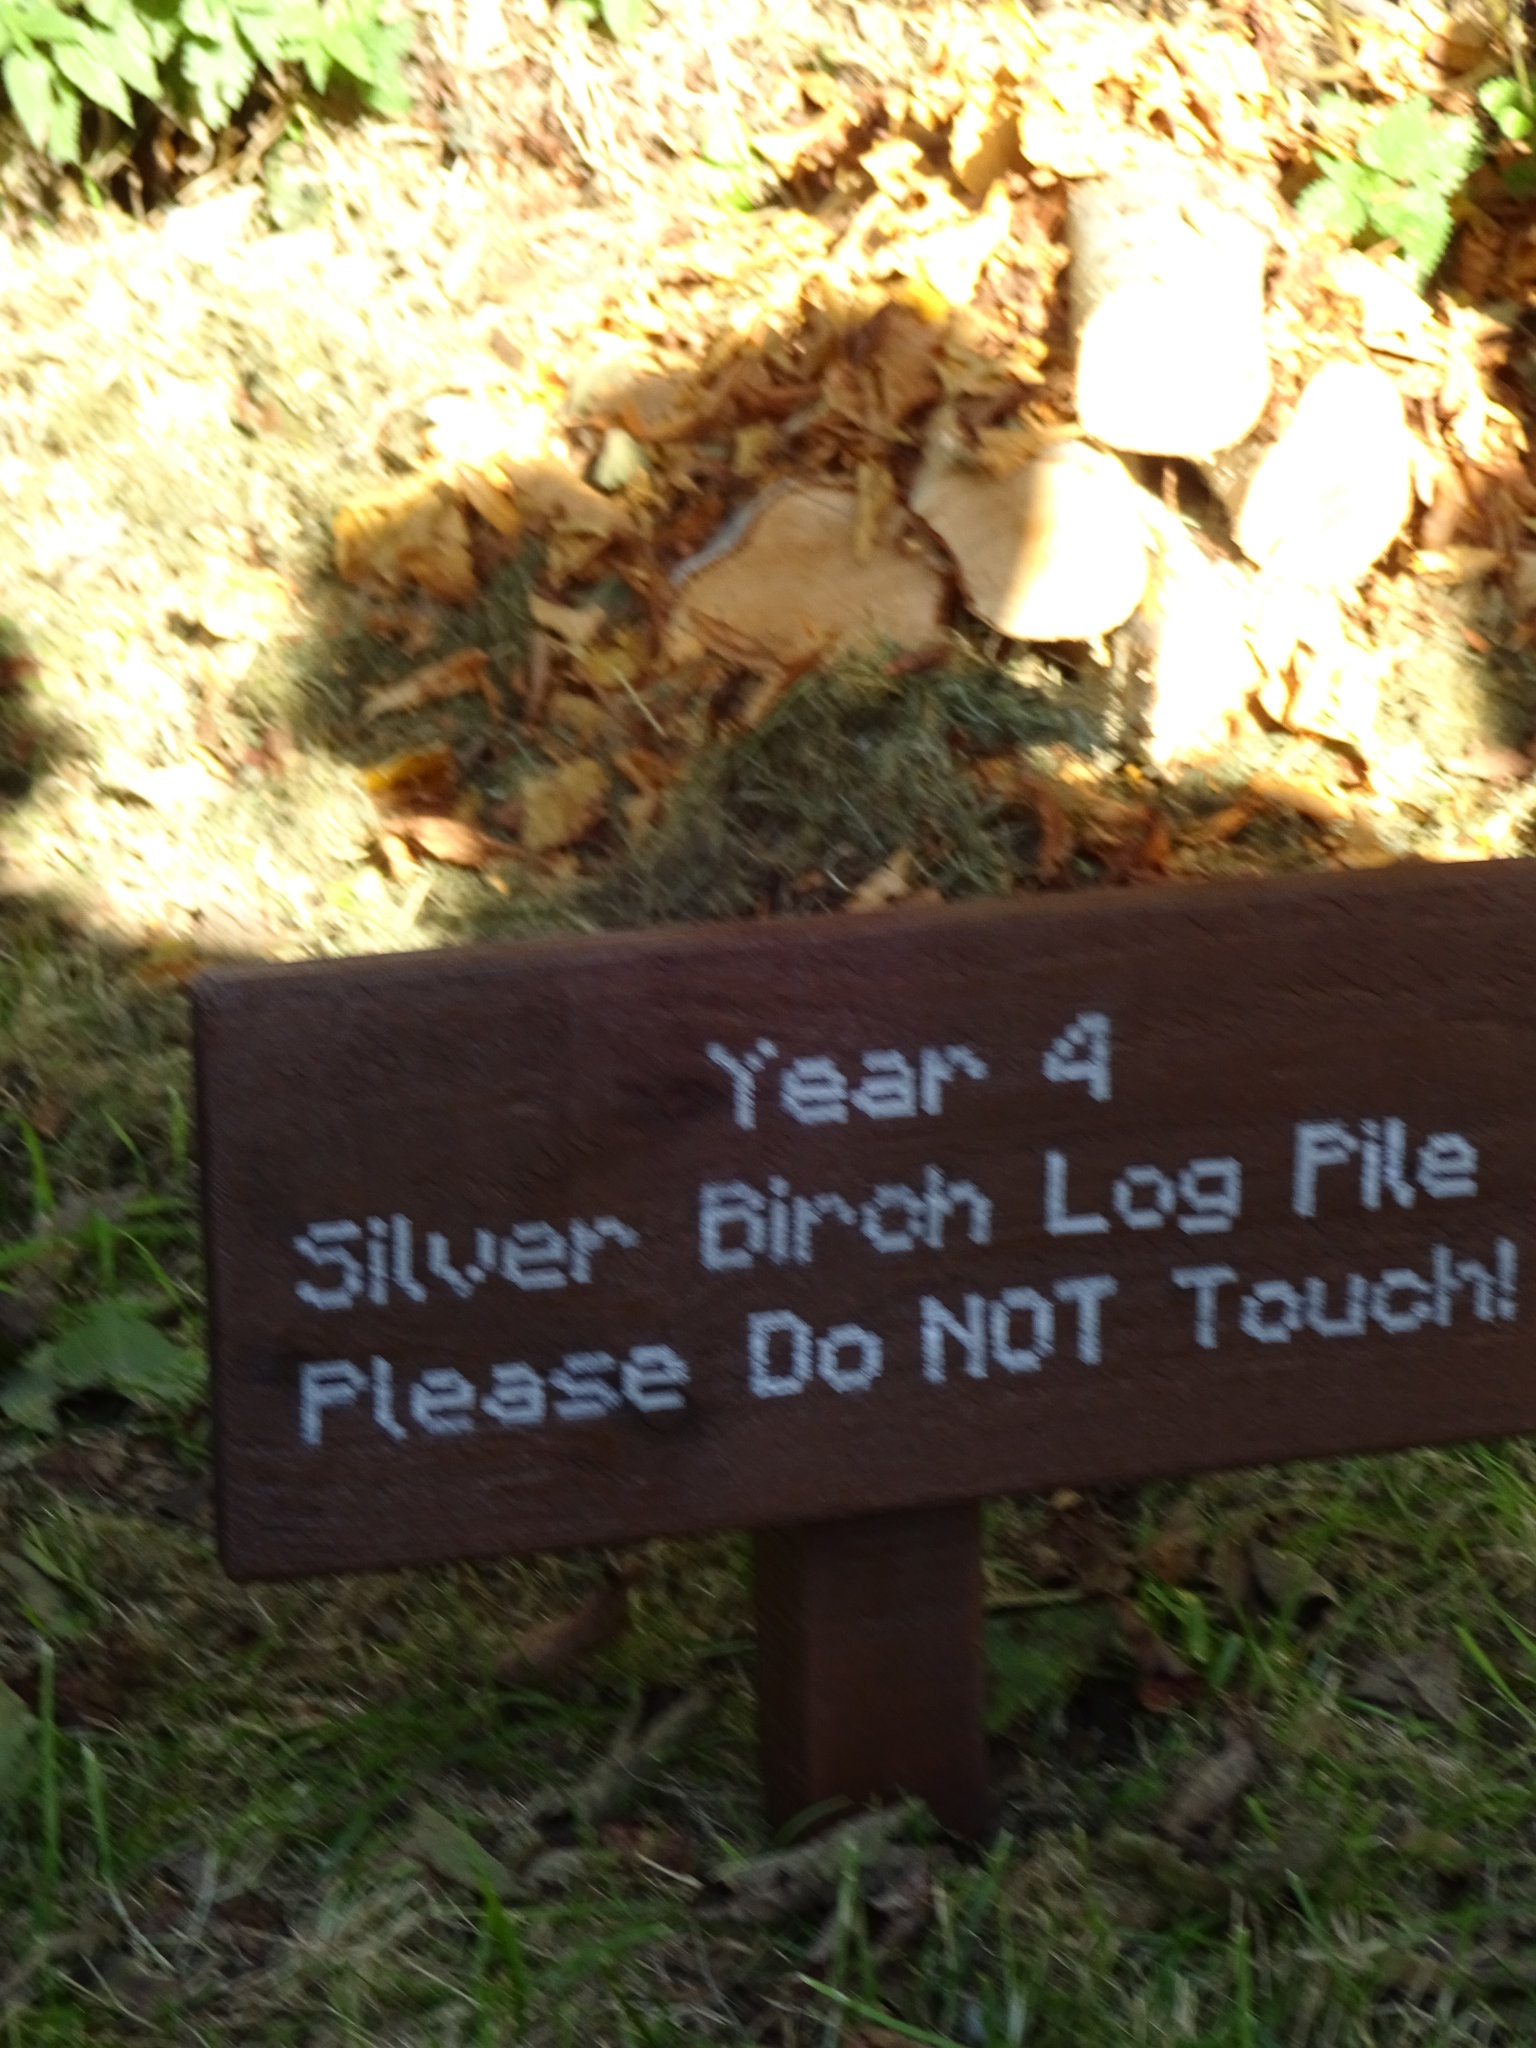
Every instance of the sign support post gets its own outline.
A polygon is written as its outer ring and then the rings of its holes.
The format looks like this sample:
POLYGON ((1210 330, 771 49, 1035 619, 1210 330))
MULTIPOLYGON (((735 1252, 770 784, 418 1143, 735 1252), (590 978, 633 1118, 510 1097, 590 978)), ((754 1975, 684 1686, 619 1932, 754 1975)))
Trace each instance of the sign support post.
POLYGON ((775 1826, 839 1798, 859 1805, 911 1796, 923 1799, 940 1823, 960 1835, 980 1836, 988 1821, 979 1505, 904 1510, 759 1532, 754 1543, 758 1708, 762 1775, 769 1818, 775 1826))

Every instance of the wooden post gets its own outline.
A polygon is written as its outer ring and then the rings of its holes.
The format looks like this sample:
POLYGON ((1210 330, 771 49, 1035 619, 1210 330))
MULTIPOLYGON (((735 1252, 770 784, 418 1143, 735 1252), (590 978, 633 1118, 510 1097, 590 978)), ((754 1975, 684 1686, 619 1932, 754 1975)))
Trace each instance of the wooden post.
POLYGON ((775 1826, 828 1799, 867 1803, 914 1795, 925 1800, 942 1825, 962 1835, 984 1834, 989 1816, 984 1719, 984 1666, 979 1506, 967 1505, 881 1513, 759 1532, 754 1541, 760 1749, 768 1813, 775 1826))

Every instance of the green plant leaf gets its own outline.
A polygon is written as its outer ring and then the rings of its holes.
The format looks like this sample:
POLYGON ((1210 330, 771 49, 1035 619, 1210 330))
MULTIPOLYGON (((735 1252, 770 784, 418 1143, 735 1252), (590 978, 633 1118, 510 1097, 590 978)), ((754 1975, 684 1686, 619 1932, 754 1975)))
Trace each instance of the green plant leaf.
POLYGON ((202 1385, 201 1362, 134 1311, 115 1301, 99 1303, 53 1347, 55 1372, 60 1391, 110 1390, 132 1400, 177 1401, 194 1397, 202 1385))
POLYGON ((1514 76, 1506 74, 1486 81, 1477 91, 1477 100, 1490 115, 1496 118, 1508 107, 1519 104, 1520 92, 1518 80, 1514 76))
POLYGON ((329 23, 324 32, 326 44, 334 63, 361 84, 371 82, 374 77, 374 59, 357 24, 349 19, 329 23))
POLYGON ((267 10, 243 10, 237 22, 238 33, 245 44, 261 64, 272 70, 288 58, 288 42, 283 21, 278 13, 267 10))
POLYGON ((77 18, 50 4, 48 0, 26 0, 14 10, 13 18, 29 38, 56 44, 81 40, 88 32, 86 25, 77 18))
POLYGON ((1364 229, 1368 216, 1366 203, 1355 182, 1325 174, 1306 187, 1297 198, 1294 209, 1298 219, 1313 228, 1328 232, 1336 232, 1351 240, 1364 229))
POLYGON ((1362 161, 1403 182, 1413 183, 1434 152, 1435 116, 1426 95, 1416 95, 1389 109, 1363 133, 1358 150, 1362 161))
POLYGON ((147 43, 156 61, 162 65, 171 57, 182 35, 179 0, 132 0, 132 10, 135 18, 141 26, 147 43))
POLYGON ((57 1420, 55 1409, 60 1390, 52 1344, 44 1344, 37 1347, 0 1382, 0 1415, 15 1428, 32 1433, 44 1434, 54 1430, 57 1420))
POLYGON ((1449 116, 1439 120, 1435 152, 1428 174, 1418 182, 1429 185, 1442 194, 1448 196, 1458 191, 1482 159, 1484 152, 1482 138, 1474 119, 1469 116, 1449 116))
POLYGON ((45 59, 35 52, 12 50, 0 62, 0 72, 10 104, 29 141, 36 150, 44 151, 48 146, 54 103, 51 68, 45 59))
POLYGON ((231 9, 215 0, 182 0, 181 13, 181 24, 186 32, 215 42, 227 40, 231 29, 231 9))
POLYGON ((78 163, 80 151, 81 102, 79 96, 55 74, 50 80, 52 99, 48 121, 47 150, 55 162, 68 164, 78 163))
POLYGON ((987 1630, 987 1654, 990 1678, 987 1724, 991 1733, 1000 1733, 1021 1719, 1049 1721, 1062 1713, 1086 1676, 1116 1653, 1114 1621, 1104 1606, 1097 1604, 1044 1609, 1015 1624, 991 1623, 987 1630))
POLYGON ((161 90, 158 67, 140 24, 130 17, 103 35, 106 58, 125 85, 150 100, 157 99, 161 90))
POLYGON ((1342 190, 1363 193, 1378 175, 1356 160, 1318 152, 1316 161, 1323 176, 1342 190))
POLYGON ((369 107, 380 114, 396 117, 409 113, 413 103, 411 92, 397 72, 393 76, 386 74, 363 83, 360 95, 369 107))
POLYGON ((1319 95, 1314 109, 1318 121, 1340 124, 1358 124, 1364 120, 1368 111, 1361 102, 1338 90, 1329 90, 1319 95))
POLYGON ((159 95, 160 87, 154 31, 155 24, 139 11, 133 0, 85 0, 87 11, 105 33, 104 39, 111 47, 111 61, 126 84, 152 99, 159 95))
POLYGON ((598 10, 605 28, 618 42, 626 42, 635 38, 646 23, 649 0, 599 0, 598 10))
POLYGON ((1435 114, 1426 95, 1417 95, 1388 110, 1361 138, 1359 153, 1363 162, 1413 189, 1448 193, 1460 187, 1482 153, 1475 122, 1469 117, 1451 117, 1435 114))
POLYGON ((313 32, 290 45, 290 56, 292 61, 301 61, 311 89, 317 93, 323 93, 328 88, 332 67, 332 59, 317 27, 313 32))
POLYGON ((1439 264, 1450 238, 1454 222, 1445 199, 1436 193, 1406 190, 1396 197, 1382 200, 1371 206, 1371 222, 1378 230, 1396 240, 1421 285, 1439 264))
POLYGON ((106 54, 109 47, 98 32, 91 32, 89 40, 55 46, 53 56, 58 69, 90 101, 111 111, 127 126, 133 123, 132 107, 123 83, 106 54))
POLYGON ((229 40, 216 42, 190 36, 181 46, 180 61, 182 75, 195 96, 202 116, 215 124, 227 121, 248 91, 256 71, 256 59, 232 34, 229 40))

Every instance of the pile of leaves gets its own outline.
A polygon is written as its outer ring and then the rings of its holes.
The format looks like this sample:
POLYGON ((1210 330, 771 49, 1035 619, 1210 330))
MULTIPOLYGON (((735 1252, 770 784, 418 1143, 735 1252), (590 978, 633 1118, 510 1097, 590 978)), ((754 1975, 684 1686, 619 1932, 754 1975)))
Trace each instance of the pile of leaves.
MULTIPOLYGON (((368 734, 414 717, 411 746, 371 767, 384 863, 403 882, 421 858, 484 870, 504 892, 510 864, 559 880, 582 872, 582 849, 632 846, 658 824, 709 748, 761 728, 812 671, 874 656, 897 674, 1004 652, 960 603, 965 572, 909 509, 915 472, 934 449, 994 480, 1077 437, 1064 294, 1066 179, 1115 168, 1136 136, 1156 132, 1237 171, 1262 161, 1309 185, 1298 230, 1272 287, 1270 339, 1278 406, 1294 398, 1320 362, 1343 357, 1389 368, 1417 426, 1417 552, 1346 601, 1308 594, 1254 646, 1266 678, 1256 700, 1233 678, 1230 733, 1280 726, 1333 748, 1334 816, 1370 787, 1376 699, 1409 645, 1391 622, 1412 577, 1531 583, 1524 523, 1536 514, 1519 417, 1499 394, 1509 330, 1450 296, 1429 304, 1413 286, 1433 263, 1448 196, 1481 148, 1471 116, 1433 110, 1417 62, 1377 67, 1377 105, 1330 101, 1333 136, 1349 112, 1359 158, 1330 157, 1294 128, 1254 46, 1228 32, 1084 16, 1051 37, 989 15, 926 88, 878 94, 823 72, 805 74, 752 145, 795 203, 694 236, 646 293, 619 299, 577 360, 556 335, 545 353, 520 336, 514 369, 426 402, 418 468, 336 518, 338 573, 374 598, 368 630, 418 654, 442 645, 441 615, 503 609, 508 581, 530 583, 531 633, 487 635, 399 674, 362 706, 368 734), (463 736, 439 708, 455 697, 480 706, 528 771, 513 791, 466 776, 463 736), (1402 252, 1341 248, 1362 224, 1394 229, 1402 252)), ((1532 265, 1518 203, 1489 192, 1457 252, 1469 276, 1497 249, 1520 279, 1532 265)), ((910 844, 892 897, 945 883, 945 860, 910 844)), ((1099 740, 1124 747, 1112 718, 1099 740)), ((1080 677, 1105 672, 1069 655, 1080 677)), ((745 908, 739 889, 710 898, 745 908)))

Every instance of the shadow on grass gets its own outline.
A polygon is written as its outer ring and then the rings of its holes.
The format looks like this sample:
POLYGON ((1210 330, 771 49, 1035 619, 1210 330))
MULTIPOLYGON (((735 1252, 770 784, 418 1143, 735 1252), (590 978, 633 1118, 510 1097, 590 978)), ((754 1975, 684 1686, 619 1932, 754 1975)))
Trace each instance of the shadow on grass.
MULTIPOLYGON (((464 1836, 494 1859, 515 1854, 522 1796, 603 1752, 627 1703, 719 1670, 719 1639, 744 1627, 739 1560, 728 1543, 657 1547, 637 1638, 568 1684, 509 1697, 492 1675, 507 1635, 590 1590, 592 1559, 387 1575, 250 1592, 219 1579, 203 1531, 118 1513, 119 1467, 79 1502, 40 1477, 13 1510, 30 1546, 60 1567, 63 1726, 85 1731, 107 1759, 110 1831, 136 1931, 91 1932, 109 1881, 82 1768, 63 1784, 64 1842, 29 1817, 26 1888, 0 1883, 0 1921, 47 1947, 57 1930, 32 1919, 43 1882, 119 2009, 90 2036, 92 1997, 49 1964, 17 1994, 26 2039, 142 2038, 301 2039, 316 2011, 340 2014, 337 2036, 403 2038, 523 2039, 530 2014, 555 2040, 791 2039, 815 2005, 780 1953, 847 1985, 852 2017, 935 2041, 1026 2039, 1061 2048, 1153 2035, 1221 2043, 1308 2037, 1317 2011, 1362 2028, 1405 2016, 1386 1935, 1357 1943, 1295 1919, 1296 1872, 1340 1924, 1392 1896, 1405 1953, 1435 1916, 1441 1875, 1391 1852, 1382 1816, 1417 1803, 1438 1853, 1487 1819, 1451 1746, 1355 1726, 1317 1644, 1200 1581, 1183 1606, 1191 1642, 1219 1615, 1221 1653, 1265 1707, 1277 1752, 1264 1796, 1285 1823, 1344 1813, 1322 1858, 1248 1828, 1219 1872, 1183 1857, 1154 1831, 1171 1779, 1214 1740, 1204 1710, 1155 1717, 1138 1706, 1123 1653, 1095 1639, 1082 1671, 1031 1635, 1023 1678, 1046 1702, 1010 1751, 1013 1835, 980 1871, 934 1858, 917 1875, 948 1902, 931 1935, 877 1955, 857 1889, 830 1892, 769 1938, 701 1935, 688 1857, 756 1839, 745 1687, 727 1672, 728 1723, 643 1794, 640 1818, 573 1848, 571 1889, 497 1908, 464 1875, 464 1836), (434 1858, 402 1844, 421 1807, 440 1817, 434 1858), (1247 1943, 1256 1916, 1268 1946, 1257 1993, 1247 1943), (177 2008, 194 1981, 202 2017, 177 2008)), ((731 666, 647 672, 640 704, 592 689, 561 658, 540 719, 461 698, 378 724, 358 717, 362 691, 403 678, 419 659, 350 624, 333 590, 316 589, 317 630, 270 655, 237 706, 253 741, 273 708, 289 721, 295 755, 348 778, 409 747, 448 748, 459 801, 491 818, 546 764, 679 738, 669 803, 647 826, 627 821, 621 803, 570 853, 465 872, 422 866, 428 892, 389 943, 445 946, 547 930, 837 911, 894 860, 905 859, 904 886, 952 898, 1129 881, 1141 841, 1058 843, 1039 790, 1083 773, 1133 814, 1209 815, 1272 744, 1261 735, 1206 775, 1138 786, 1132 681, 1061 648, 1024 656, 959 634, 918 664, 873 653, 803 677, 758 721, 731 666)), ((55 897, 27 889, 0 899, 0 1234, 32 1227, 35 1161, 19 1127, 40 1134, 62 1185, 187 1184, 185 999, 177 979, 55 897)), ((1435 1624, 1451 1563, 1422 1532, 1422 1494, 1382 1504, 1370 1490, 1437 1473, 1465 1557, 1489 1555, 1502 1514, 1527 1507, 1530 1475, 1505 1468, 1475 1501, 1454 1453, 1347 1474, 1244 1475, 1205 1486, 1211 1542, 1241 1548, 1276 1513, 1361 1555, 1357 1606, 1386 1596, 1405 1641, 1435 1624)), ((470 514, 482 593, 472 606, 437 613, 431 658, 481 645, 504 696, 528 685, 537 548, 508 549, 470 514)), ((70 736, 45 729, 20 675, 6 698, 0 819, 70 754, 70 736)), ((660 617, 675 568, 703 538, 695 507, 631 566, 642 617, 660 617)), ((1266 817, 1239 855, 1252 872, 1324 863, 1326 844, 1296 818, 1266 817)), ((1529 665, 1488 665, 1487 739, 1523 744, 1533 710, 1529 665)), ((1031 1585, 1053 1528, 1030 1506, 999 1510, 993 1554, 1031 1585)), ((248 772, 278 806, 302 812, 308 783, 275 759, 248 772)), ((708 519, 723 522, 751 490, 716 452, 708 519)), ((1523 1883, 1522 1818, 1499 1809, 1498 1856, 1523 1883)), ((560 583, 564 603, 612 600, 606 570, 560 583)), ((341 921, 325 944, 363 951, 383 924, 341 921)), ((1127 1553, 1142 1507, 1114 1504, 1127 1553)), ((1461 2039, 1486 2038, 1474 1986, 1461 2039)), ((751 419, 720 418, 721 447, 751 419)))

